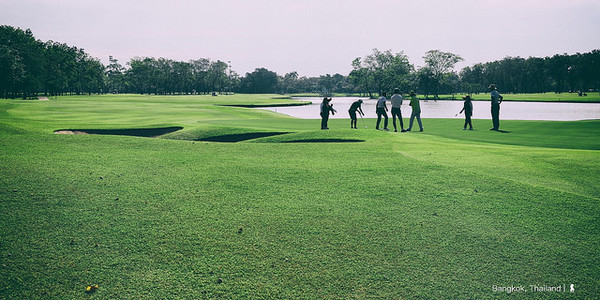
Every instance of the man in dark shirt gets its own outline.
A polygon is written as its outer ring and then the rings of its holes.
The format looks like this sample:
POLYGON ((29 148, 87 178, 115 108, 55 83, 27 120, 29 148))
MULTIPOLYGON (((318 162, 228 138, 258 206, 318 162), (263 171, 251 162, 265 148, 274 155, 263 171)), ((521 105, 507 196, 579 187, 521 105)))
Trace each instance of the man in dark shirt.
POLYGON ((354 102, 353 102, 348 112, 350 116, 351 120, 351 128, 356 129, 357 129, 357 117, 356 115, 357 111, 362 116, 364 116, 364 112, 362 110, 361 105, 364 101, 360 99, 354 102))
POLYGON ((377 120, 376 127, 377 130, 381 130, 379 126, 381 121, 382 116, 385 118, 384 123, 384 129, 382 130, 389 131, 388 127, 387 129, 388 123, 388 117, 387 112, 388 110, 386 104, 387 99, 386 98, 386 94, 387 93, 383 92, 376 105, 377 120))
POLYGON ((473 130, 472 121, 471 119, 473 111, 473 106, 471 97, 468 95, 462 98, 466 101, 464 101, 463 109, 459 112, 459 114, 463 112, 464 110, 465 116, 465 122, 462 130, 466 130, 468 124, 470 126, 469 130, 473 130))
POLYGON ((496 89, 497 89, 495 84, 490 84, 489 89, 491 93, 491 111, 493 126, 494 127, 489 130, 498 131, 499 129, 499 119, 500 103, 502 102, 503 98, 496 89))
POLYGON ((321 129, 329 129, 328 126, 328 122, 330 112, 333 116, 336 111, 332 108, 334 107, 329 102, 333 99, 325 97, 322 102, 320 106, 320 115, 322 119, 321 124, 321 129))

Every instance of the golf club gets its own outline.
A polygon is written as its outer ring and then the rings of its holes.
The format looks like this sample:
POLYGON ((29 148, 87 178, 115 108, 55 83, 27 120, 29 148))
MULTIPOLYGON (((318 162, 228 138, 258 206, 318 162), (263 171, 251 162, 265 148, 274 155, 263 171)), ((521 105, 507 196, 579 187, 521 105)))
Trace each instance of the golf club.
POLYGON ((365 128, 366 130, 367 126, 363 118, 363 115, 359 113, 360 116, 362 121, 365 128))

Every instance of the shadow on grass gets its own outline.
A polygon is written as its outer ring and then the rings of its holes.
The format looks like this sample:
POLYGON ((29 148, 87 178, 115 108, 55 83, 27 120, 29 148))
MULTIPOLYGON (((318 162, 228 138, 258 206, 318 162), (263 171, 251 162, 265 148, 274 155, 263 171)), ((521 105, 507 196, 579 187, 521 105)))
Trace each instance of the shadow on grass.
POLYGON ((281 143, 346 143, 361 142, 365 142, 364 140, 356 139, 305 139, 301 140, 284 141, 281 143))
POLYGON ((69 129, 57 130, 53 133, 60 134, 86 134, 109 135, 121 135, 125 136, 148 137, 155 137, 174 132, 183 129, 183 127, 176 126, 174 127, 150 128, 130 129, 69 129))
POLYGON ((233 143, 248 140, 260 138, 273 136, 278 135, 287 134, 290 132, 256 132, 252 133, 236 134, 227 135, 215 136, 198 139, 196 140, 199 141, 221 142, 228 143, 233 143))
POLYGON ((303 106, 310 105, 313 103, 311 102, 304 102, 302 103, 294 103, 274 104, 222 104, 218 106, 232 107, 251 108, 256 108, 277 107, 286 107, 303 106))
MULTIPOLYGON (((183 129, 183 127, 165 127, 161 128, 124 129, 65 129, 53 131, 56 134, 86 134, 109 135, 117 135, 143 137, 156 137, 183 129)), ((189 139, 187 140, 214 142, 229 143, 233 143, 255 139, 280 135, 288 134, 291 132, 251 132, 253 133, 233 134, 207 137, 196 139, 189 139)), ((365 142, 364 140, 354 139, 345 139, 326 138, 322 139, 303 139, 284 141, 278 143, 342 143, 365 142)))

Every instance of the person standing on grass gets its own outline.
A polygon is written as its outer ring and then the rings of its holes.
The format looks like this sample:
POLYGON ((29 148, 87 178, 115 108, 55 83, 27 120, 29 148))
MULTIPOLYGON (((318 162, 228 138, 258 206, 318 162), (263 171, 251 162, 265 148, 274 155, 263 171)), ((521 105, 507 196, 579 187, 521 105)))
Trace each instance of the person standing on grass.
POLYGON ((377 118, 376 129, 379 130, 381 129, 379 127, 381 120, 382 115, 385 119, 384 124, 384 129, 382 130, 389 131, 388 126, 388 117, 387 112, 388 110, 386 104, 387 99, 385 98, 386 94, 387 93, 383 92, 378 100, 376 107, 377 118))
POLYGON ((350 116, 351 120, 351 128, 353 129, 357 129, 357 117, 356 115, 357 111, 362 116, 364 116, 364 112, 362 110, 361 105, 364 101, 360 99, 354 102, 353 102, 348 112, 350 116))
POLYGON ((403 121, 401 113, 401 107, 403 100, 403 99, 398 88, 394 88, 394 93, 391 98, 391 112, 393 120, 393 125, 395 129, 394 131, 397 132, 396 119, 396 117, 398 117, 401 128, 401 132, 405 132, 403 124, 403 121))
POLYGON ((466 101, 464 101, 463 109, 459 112, 459 114, 463 112, 464 110, 465 116, 465 122, 462 130, 466 130, 468 124, 469 126, 469 130, 473 130, 472 122, 471 118, 473 111, 473 106, 471 97, 468 95, 462 98, 466 101))
POLYGON ((324 130, 329 129, 328 124, 329 114, 334 115, 336 111, 334 110, 332 104, 331 106, 330 101, 333 99, 331 98, 324 97, 322 102, 320 106, 320 115, 322 119, 321 124, 321 129, 324 130))
POLYGON ((411 100, 410 101, 410 106, 412 107, 412 111, 410 119, 409 128, 405 131, 411 131, 413 124, 414 119, 417 118, 418 123, 420 128, 420 131, 423 131, 423 128, 420 116, 420 111, 421 113, 419 101, 415 93, 411 91, 410 96, 411 100))
POLYGON ((494 127, 489 130, 498 131, 499 129, 499 119, 500 103, 502 102, 503 98, 499 93, 495 84, 490 84, 489 89, 491 93, 491 113, 493 126, 494 127))

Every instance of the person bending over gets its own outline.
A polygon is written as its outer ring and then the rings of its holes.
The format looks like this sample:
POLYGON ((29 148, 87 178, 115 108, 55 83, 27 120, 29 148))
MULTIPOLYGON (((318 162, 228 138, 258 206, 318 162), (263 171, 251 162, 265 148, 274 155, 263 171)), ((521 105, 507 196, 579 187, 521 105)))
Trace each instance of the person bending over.
POLYGON ((365 116, 361 106, 363 102, 364 101, 360 99, 354 102, 353 102, 348 112, 350 116, 351 120, 351 128, 356 129, 357 129, 357 111, 361 116, 365 116))

